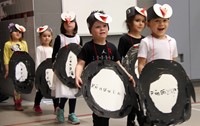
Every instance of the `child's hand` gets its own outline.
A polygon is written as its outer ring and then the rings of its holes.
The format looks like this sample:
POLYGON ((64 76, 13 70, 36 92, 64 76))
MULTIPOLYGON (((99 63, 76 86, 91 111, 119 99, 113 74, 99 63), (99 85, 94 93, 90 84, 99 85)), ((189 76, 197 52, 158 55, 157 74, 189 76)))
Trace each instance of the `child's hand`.
POLYGON ((130 80, 133 85, 133 87, 136 87, 136 84, 134 79, 133 76, 129 76, 129 82, 130 80))
POLYGON ((76 85, 78 88, 82 88, 81 87, 83 83, 81 78, 80 77, 76 77, 75 79, 76 85))

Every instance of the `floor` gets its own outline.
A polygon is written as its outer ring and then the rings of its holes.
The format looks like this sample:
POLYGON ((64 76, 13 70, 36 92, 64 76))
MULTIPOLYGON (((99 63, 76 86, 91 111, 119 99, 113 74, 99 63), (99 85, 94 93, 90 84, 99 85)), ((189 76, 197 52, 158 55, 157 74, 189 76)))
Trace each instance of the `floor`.
MULTIPOLYGON (((43 113, 41 114, 36 114, 33 110, 32 105, 33 107, 33 102, 27 101, 23 101, 24 111, 20 112, 14 110, 12 98, 9 98, 9 99, 1 103, 0 104, 0 126, 56 126, 54 125, 63 126, 71 126, 73 125, 67 123, 67 122, 61 124, 57 123, 56 118, 55 114, 54 116, 54 111, 52 103, 50 99, 43 99, 41 103, 41 108, 43 109, 43 113)), ((92 126, 92 122, 91 111, 88 107, 83 98, 84 97, 79 97, 77 100, 76 114, 80 120, 80 122, 79 126, 92 126)), ((195 89, 197 97, 197 102, 192 104, 192 115, 190 119, 186 122, 176 126, 199 126, 200 124, 200 86, 196 86, 195 89)), ((126 116, 125 118, 117 119, 111 119, 110 122, 110 126, 126 126, 126 116)), ((67 119, 68 113, 68 106, 66 103, 65 114, 66 119, 67 119)))

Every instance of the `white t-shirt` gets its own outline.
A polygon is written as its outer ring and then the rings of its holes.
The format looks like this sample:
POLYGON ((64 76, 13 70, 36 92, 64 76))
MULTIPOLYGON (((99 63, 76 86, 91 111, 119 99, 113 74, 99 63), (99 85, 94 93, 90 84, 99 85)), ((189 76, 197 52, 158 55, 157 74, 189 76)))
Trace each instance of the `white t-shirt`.
POLYGON ((147 63, 153 61, 151 60, 161 59, 172 60, 172 59, 177 57, 178 55, 177 47, 175 39, 167 35, 165 36, 168 38, 164 39, 158 39, 154 37, 151 35, 150 35, 141 40, 141 41, 138 52, 138 57, 142 57, 147 59, 147 63))
POLYGON ((40 64, 42 62, 48 58, 51 58, 52 56, 53 48, 52 47, 48 47, 42 46, 41 45, 37 47, 36 50, 36 62, 35 60, 36 70, 37 68, 40 64))

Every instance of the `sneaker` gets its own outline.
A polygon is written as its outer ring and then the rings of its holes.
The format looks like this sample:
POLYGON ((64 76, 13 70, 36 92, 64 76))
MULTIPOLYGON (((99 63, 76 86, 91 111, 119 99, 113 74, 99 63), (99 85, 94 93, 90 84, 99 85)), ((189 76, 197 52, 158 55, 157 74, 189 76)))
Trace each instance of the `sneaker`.
POLYGON ((19 111, 23 111, 23 107, 22 107, 21 103, 15 103, 15 110, 19 111))
POLYGON ((35 105, 37 106, 33 106, 35 107, 33 108, 36 113, 42 113, 42 108, 41 110, 40 105, 35 105))
POLYGON ((59 123, 64 123, 65 120, 64 115, 64 110, 59 108, 57 108, 56 113, 57 117, 56 117, 59 123))
POLYGON ((74 124, 72 125, 80 124, 80 121, 74 113, 70 113, 72 114, 69 114, 68 119, 68 123, 74 124))

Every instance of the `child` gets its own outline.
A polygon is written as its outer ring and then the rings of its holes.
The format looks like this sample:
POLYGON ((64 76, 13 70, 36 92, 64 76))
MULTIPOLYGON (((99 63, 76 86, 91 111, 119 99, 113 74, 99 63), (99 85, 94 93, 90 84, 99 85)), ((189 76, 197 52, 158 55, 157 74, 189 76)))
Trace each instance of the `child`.
POLYGON ((134 6, 136 7, 131 7, 126 10, 126 25, 128 29, 128 33, 121 36, 119 42, 118 46, 118 50, 122 58, 124 58, 130 48, 134 45, 140 43, 141 39, 142 39, 145 37, 141 35, 142 30, 145 28, 146 20, 147 13, 145 9, 134 6))
POLYGON ((172 15, 172 7, 167 4, 162 5, 158 4, 155 4, 155 5, 151 7, 147 10, 148 15, 147 22, 148 20, 147 25, 150 29, 151 31, 151 35, 147 36, 146 38, 142 39, 139 49, 138 54, 138 69, 140 74, 142 70, 144 68, 145 64, 152 61, 152 60, 159 59, 175 60, 178 55, 176 41, 175 39, 166 34, 167 29, 169 26, 169 19, 172 15))
MULTIPOLYGON (((47 25, 43 26, 42 26, 38 28, 37 29, 38 34, 39 32, 39 37, 41 44, 41 45, 36 48, 36 59, 35 63, 36 67, 37 68, 40 64, 41 63, 48 58, 51 58, 53 50, 52 46, 53 34, 52 29, 47 26, 47 25)), ((34 108, 33 106, 35 112, 38 113, 42 113, 42 109, 40 108, 40 104, 41 100, 43 97, 43 95, 42 95, 40 90, 39 89, 36 93, 34 104, 34 108)), ((56 108, 58 103, 55 102, 58 102, 53 99, 54 105, 54 109, 56 108)))
MULTIPOLYGON (((128 29, 128 33, 123 35, 120 39, 119 42, 118 46, 118 50, 122 58, 123 59, 127 53, 130 48, 135 45, 140 43, 141 39, 142 39, 145 37, 141 35, 142 30, 146 27, 145 26, 147 14, 146 10, 144 8, 140 8, 136 6, 135 7, 131 7, 126 10, 126 24, 128 29)), ((134 108, 134 106, 130 114, 128 115, 127 120, 127 126, 131 126, 135 125, 134 118, 135 120, 135 114, 137 114, 137 119, 140 126, 142 126, 144 121, 142 118, 142 112, 139 111, 138 108, 134 108)), ((139 96, 138 99, 139 101, 139 96)))
POLYGON ((178 55, 176 41, 175 39, 171 37, 166 34, 167 29, 169 26, 169 19, 172 15, 172 7, 167 4, 162 5, 158 4, 155 4, 147 10, 148 17, 147 18, 147 25, 150 29, 151 31, 151 35, 148 36, 141 40, 141 43, 139 47, 138 56, 138 70, 141 75, 142 70, 145 66, 148 63, 154 60, 158 59, 175 60, 178 55))
MULTIPOLYGON (((89 16, 87 19, 88 27, 90 32, 92 36, 92 40, 86 43, 83 47, 81 51, 78 56, 78 62, 75 71, 75 79, 77 87, 81 88, 82 82, 81 75, 85 66, 86 66, 91 62, 97 60, 109 60, 116 61, 122 68, 122 66, 120 63, 120 56, 115 46, 111 43, 106 41, 108 35, 109 27, 108 23, 112 22, 111 21, 111 17, 108 15, 107 15, 102 11, 93 11, 89 16)), ((94 113, 93 114, 93 122, 94 126, 109 126, 109 118, 101 117, 100 117, 94 113)), ((126 72, 130 78, 130 82, 131 80, 134 85, 134 82, 133 77, 129 74, 126 72)))
MULTIPOLYGON (((82 45, 82 39, 77 33, 78 29, 78 25, 77 25, 75 13, 71 12, 66 12, 68 13, 62 13, 61 16, 62 20, 60 30, 61 34, 56 37, 54 44, 52 57, 52 61, 54 62, 56 57, 56 55, 61 48, 71 43, 74 43, 82 45)), ((70 91, 70 92, 74 92, 78 89, 71 89, 66 86, 54 75, 54 79, 53 81, 55 85, 55 92, 56 98, 60 98, 60 102, 57 109, 57 120, 62 123, 64 122, 64 110, 65 104, 68 99, 68 96, 63 97, 63 95, 70 91)), ((75 114, 76 98, 74 97, 70 98, 69 99, 69 111, 68 122, 75 125, 80 123, 79 119, 77 118, 75 114)))
MULTIPOLYGON (((17 25, 19 24, 10 23, 8 27, 10 34, 10 40, 5 43, 4 48, 4 60, 5 70, 5 74, 4 76, 6 80, 8 78, 9 70, 9 62, 11 57, 15 50, 16 51, 23 51, 28 52, 28 49, 27 44, 25 40, 23 40, 23 34, 26 30, 23 26, 17 25)), ((15 109, 18 111, 23 111, 23 108, 21 104, 22 101, 20 93, 18 92, 14 89, 14 97, 15 109)))

